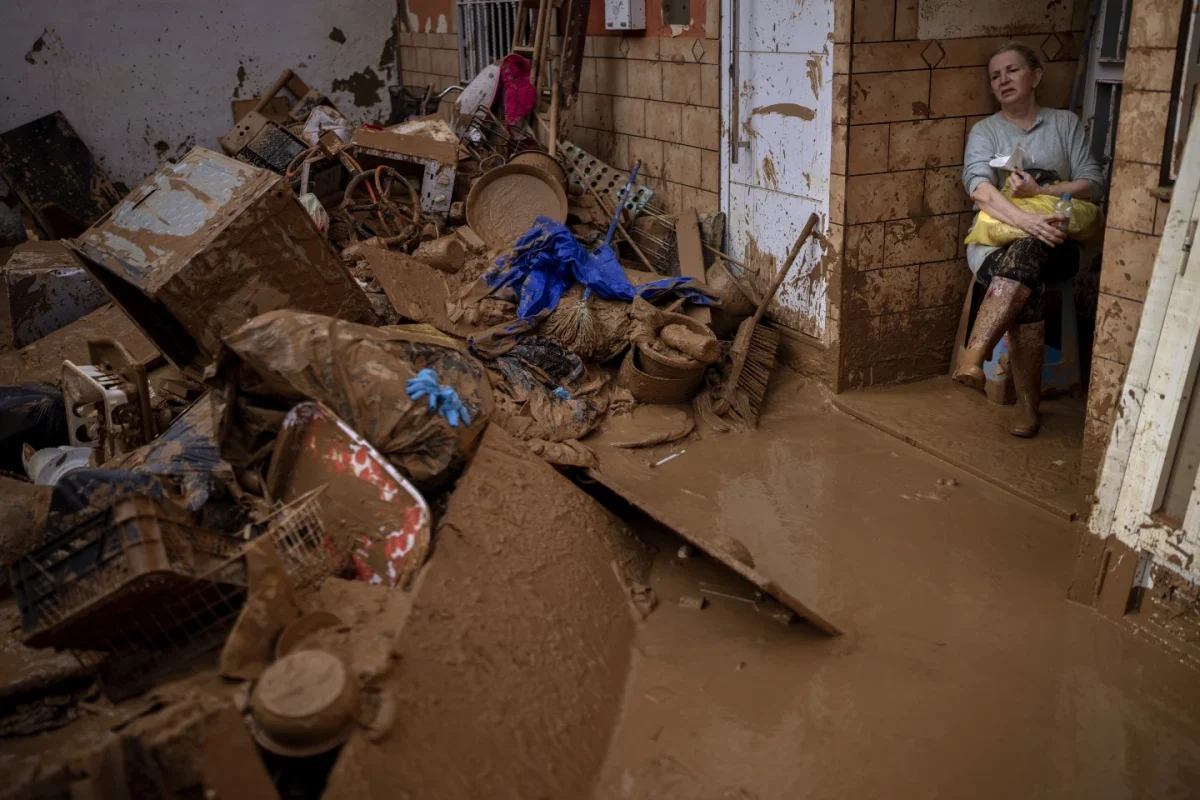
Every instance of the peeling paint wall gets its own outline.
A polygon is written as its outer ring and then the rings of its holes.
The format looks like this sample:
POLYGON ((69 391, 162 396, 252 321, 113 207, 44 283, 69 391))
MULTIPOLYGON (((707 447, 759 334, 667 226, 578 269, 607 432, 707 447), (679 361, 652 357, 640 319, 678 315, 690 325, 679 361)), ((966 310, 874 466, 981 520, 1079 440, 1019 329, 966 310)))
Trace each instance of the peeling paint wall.
POLYGON ((0 131, 60 109, 92 149, 113 180, 133 187, 165 160, 175 160, 196 144, 219 150, 217 139, 232 128, 231 100, 255 96, 273 82, 284 68, 292 67, 313 88, 328 94, 343 112, 365 122, 385 118, 391 110, 386 86, 396 82, 394 22, 397 6, 390 0, 349 0, 333 3, 305 0, 254 2, 221 0, 199 3, 170 0, 54 0, 36 3, 7 2, 0 37, 0 74, 4 75, 3 102, 0 106, 0 131))

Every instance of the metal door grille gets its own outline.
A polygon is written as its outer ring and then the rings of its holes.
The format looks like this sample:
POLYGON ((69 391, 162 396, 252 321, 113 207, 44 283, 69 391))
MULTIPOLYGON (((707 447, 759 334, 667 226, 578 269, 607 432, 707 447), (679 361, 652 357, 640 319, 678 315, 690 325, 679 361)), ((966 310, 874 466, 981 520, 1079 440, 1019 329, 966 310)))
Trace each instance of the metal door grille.
POLYGON ((460 77, 464 84, 471 80, 488 65, 510 52, 514 31, 517 0, 458 0, 457 7, 460 77))

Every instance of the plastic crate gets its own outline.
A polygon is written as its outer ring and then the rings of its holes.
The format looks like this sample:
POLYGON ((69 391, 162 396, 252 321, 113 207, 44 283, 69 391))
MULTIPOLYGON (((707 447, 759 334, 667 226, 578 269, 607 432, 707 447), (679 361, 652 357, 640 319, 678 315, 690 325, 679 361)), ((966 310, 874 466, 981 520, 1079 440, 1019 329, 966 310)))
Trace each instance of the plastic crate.
POLYGON ((79 522, 74 528, 11 565, 11 580, 28 646, 108 650, 125 643, 156 647, 171 643, 190 628, 202 629, 216 607, 239 606, 245 590, 245 566, 237 559, 245 542, 186 524, 177 510, 167 504, 147 498, 125 498, 79 522))

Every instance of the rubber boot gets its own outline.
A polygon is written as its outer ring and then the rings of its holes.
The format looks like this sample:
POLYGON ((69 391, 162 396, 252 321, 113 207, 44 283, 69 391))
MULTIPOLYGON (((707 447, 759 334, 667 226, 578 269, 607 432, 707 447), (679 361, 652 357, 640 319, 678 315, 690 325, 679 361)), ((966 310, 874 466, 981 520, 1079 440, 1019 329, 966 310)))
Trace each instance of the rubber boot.
POLYGON ((1028 438, 1037 434, 1040 426, 1039 413, 1045 345, 1044 339, 1045 329, 1044 321, 1012 326, 1008 339, 1010 364, 1012 368, 1017 399, 1013 421, 1008 431, 1015 436, 1028 438))
POLYGON ((953 376, 954 380, 979 390, 984 390, 986 380, 982 367, 985 356, 991 351, 1011 325, 1032 291, 1019 282, 1009 279, 997 277, 992 279, 976 317, 967 346, 953 376))

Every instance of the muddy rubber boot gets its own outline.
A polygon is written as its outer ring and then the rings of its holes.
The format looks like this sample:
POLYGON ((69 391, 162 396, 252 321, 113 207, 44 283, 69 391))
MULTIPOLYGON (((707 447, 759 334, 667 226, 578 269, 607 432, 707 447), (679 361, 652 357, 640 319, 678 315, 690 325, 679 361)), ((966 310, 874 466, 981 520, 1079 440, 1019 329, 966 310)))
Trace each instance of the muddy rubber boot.
POLYGON ((1030 289, 1017 281, 998 277, 992 279, 976 317, 967 346, 953 377, 954 380, 981 391, 985 388, 985 377, 982 367, 984 359, 1008 329, 1031 293, 1030 289))
POLYGON ((1039 412, 1045 345, 1044 341, 1045 325, 1043 321, 1029 324, 1011 326, 1008 339, 1010 364, 1012 368, 1017 399, 1013 421, 1008 431, 1015 436, 1027 438, 1037 435, 1040 425, 1039 412))

